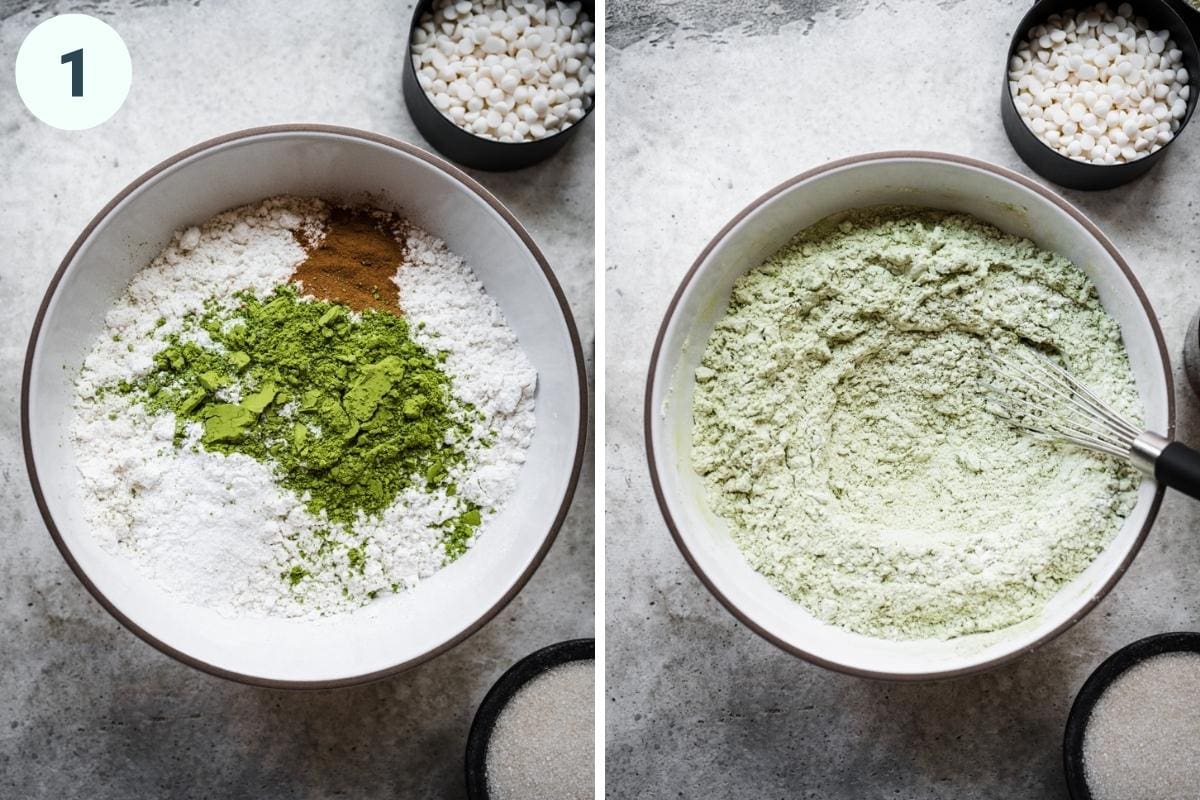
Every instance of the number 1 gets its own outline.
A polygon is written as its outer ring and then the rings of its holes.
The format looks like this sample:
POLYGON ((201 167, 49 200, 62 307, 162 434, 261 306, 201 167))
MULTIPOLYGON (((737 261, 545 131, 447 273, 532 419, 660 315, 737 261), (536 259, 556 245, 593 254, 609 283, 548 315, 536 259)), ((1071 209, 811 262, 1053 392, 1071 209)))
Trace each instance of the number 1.
POLYGON ((71 93, 72 97, 83 97, 83 49, 78 49, 61 56, 60 63, 65 64, 69 63, 72 65, 71 72, 71 93))

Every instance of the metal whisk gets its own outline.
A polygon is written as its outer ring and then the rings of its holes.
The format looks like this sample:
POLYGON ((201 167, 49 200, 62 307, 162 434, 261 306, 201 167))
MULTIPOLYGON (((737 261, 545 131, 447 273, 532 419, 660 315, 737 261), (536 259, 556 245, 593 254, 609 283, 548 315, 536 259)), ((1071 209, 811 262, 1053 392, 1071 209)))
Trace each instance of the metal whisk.
POLYGON ((1066 370, 1039 354, 1015 348, 1005 352, 993 352, 990 358, 995 380, 989 385, 988 410, 1014 427, 1042 439, 1064 442, 1125 459, 1142 473, 1200 500, 1200 452, 1153 432, 1141 429, 1111 408, 1066 370))

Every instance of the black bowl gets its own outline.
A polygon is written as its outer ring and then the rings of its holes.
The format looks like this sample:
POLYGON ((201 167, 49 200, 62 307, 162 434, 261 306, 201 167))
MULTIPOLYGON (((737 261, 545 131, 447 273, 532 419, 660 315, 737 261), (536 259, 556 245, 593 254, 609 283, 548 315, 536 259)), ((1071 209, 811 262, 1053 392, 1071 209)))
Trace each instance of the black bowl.
POLYGON ((1017 110, 1009 86, 1009 62, 1022 44, 1027 41, 1027 31, 1045 21, 1050 15, 1069 9, 1080 10, 1094 4, 1089 0, 1039 0, 1023 18, 1014 33, 1005 61, 1002 85, 1001 114, 1006 133, 1015 150, 1025 163, 1042 177, 1065 187, 1084 190, 1104 190, 1124 184, 1142 175, 1160 161, 1174 142, 1184 131, 1200 98, 1200 50, 1187 24, 1173 8, 1168 0, 1128 0, 1136 15, 1145 17, 1153 30, 1167 29, 1184 55, 1184 64, 1189 73, 1191 94, 1187 102, 1188 109, 1173 139, 1156 152, 1129 163, 1109 165, 1098 165, 1074 160, 1059 153, 1041 140, 1026 124, 1017 110))
POLYGON ((1082 753, 1084 734, 1094 706, 1112 682, 1131 667, 1151 657, 1170 652, 1200 652, 1200 633, 1188 632, 1173 632, 1160 634, 1141 639, 1119 650, 1103 662, 1089 677, 1077 695, 1068 717, 1063 744, 1064 766, 1069 793, 1072 800, 1093 800, 1086 782, 1082 753))
POLYGON ((1200 396, 1200 311, 1191 318, 1186 333, 1183 348, 1183 361, 1185 374, 1192 389, 1196 394, 1200 396))
POLYGON ((1193 36, 1200 44, 1200 9, 1192 5, 1185 0, 1168 0, 1176 11, 1185 21, 1190 27, 1193 36))
POLYGON ((489 800, 486 756, 491 735, 497 718, 512 697, 532 679, 552 668, 571 661, 595 660, 595 645, 593 637, 560 642, 540 649, 520 660, 500 677, 485 697, 476 714, 469 733, 465 757, 467 793, 470 800, 489 800))
MULTIPOLYGON (((515 143, 484 139, 458 126, 438 110, 418 82, 416 69, 412 62, 411 47, 412 38, 422 16, 432 8, 434 0, 419 0, 414 10, 405 47, 405 65, 402 82, 405 104, 418 130, 429 144, 449 159, 465 166, 490 171, 505 171, 523 168, 547 159, 562 148, 578 131, 591 115, 597 104, 595 95, 591 105, 579 121, 551 136, 527 142, 515 143)), ((594 0, 582 0, 583 8, 593 23, 597 25, 594 0)))

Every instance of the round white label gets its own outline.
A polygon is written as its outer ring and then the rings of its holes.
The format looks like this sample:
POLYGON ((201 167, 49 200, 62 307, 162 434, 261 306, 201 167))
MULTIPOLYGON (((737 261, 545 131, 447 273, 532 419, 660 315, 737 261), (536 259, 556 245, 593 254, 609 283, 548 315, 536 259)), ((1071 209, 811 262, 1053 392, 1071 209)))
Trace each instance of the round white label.
POLYGON ((131 58, 125 43, 114 29, 97 18, 82 14, 63 14, 42 22, 27 35, 16 57, 15 75, 18 91, 27 108, 43 122, 60 129, 83 130, 103 123, 121 107, 129 91, 132 77, 131 58))

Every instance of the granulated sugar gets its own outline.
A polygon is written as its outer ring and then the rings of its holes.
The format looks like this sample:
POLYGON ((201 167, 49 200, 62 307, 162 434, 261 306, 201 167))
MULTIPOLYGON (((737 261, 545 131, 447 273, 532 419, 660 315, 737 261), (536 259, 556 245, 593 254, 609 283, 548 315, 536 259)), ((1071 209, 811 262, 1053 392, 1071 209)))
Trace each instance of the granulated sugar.
MULTIPOLYGON (((171 410, 148 410, 138 394, 120 388, 147 378, 172 334, 212 351, 220 348, 194 320, 215 307, 235 309, 246 294, 263 299, 287 283, 309 246, 320 244, 330 215, 321 199, 274 198, 221 214, 202 225, 177 232, 158 258, 136 275, 110 312, 77 380, 72 442, 81 476, 83 505, 96 537, 182 599, 228 614, 306 615, 336 613, 365 604, 381 592, 403 591, 435 573, 482 534, 514 489, 534 428, 535 372, 499 309, 467 264, 439 240, 415 228, 406 228, 407 259, 396 276, 403 318, 408 319, 411 339, 442 358, 455 400, 471 410, 462 460, 448 466, 442 478, 419 476, 379 513, 341 522, 313 512, 306 497, 284 488, 270 463, 236 452, 220 452, 201 441, 201 425, 189 421, 180 429, 171 410), (452 525, 469 508, 476 525, 452 525), (453 554, 446 542, 450 531, 457 535, 453 554)), ((236 384, 217 391, 219 400, 237 404, 245 388, 236 384)), ((294 400, 279 413, 293 414, 294 400)))
POLYGON ((491 735, 486 758, 489 795, 496 800, 581 800, 594 797, 594 767, 595 749, 594 726, 594 660, 569 662, 553 668, 532 680, 515 694, 498 716, 491 735))
POLYGON ((1200 796, 1200 671, 1200 653, 1178 652, 1154 656, 1130 668, 1107 688, 1094 707, 1084 732, 1083 761, 1086 780, 1094 800, 1194 800, 1200 796))

